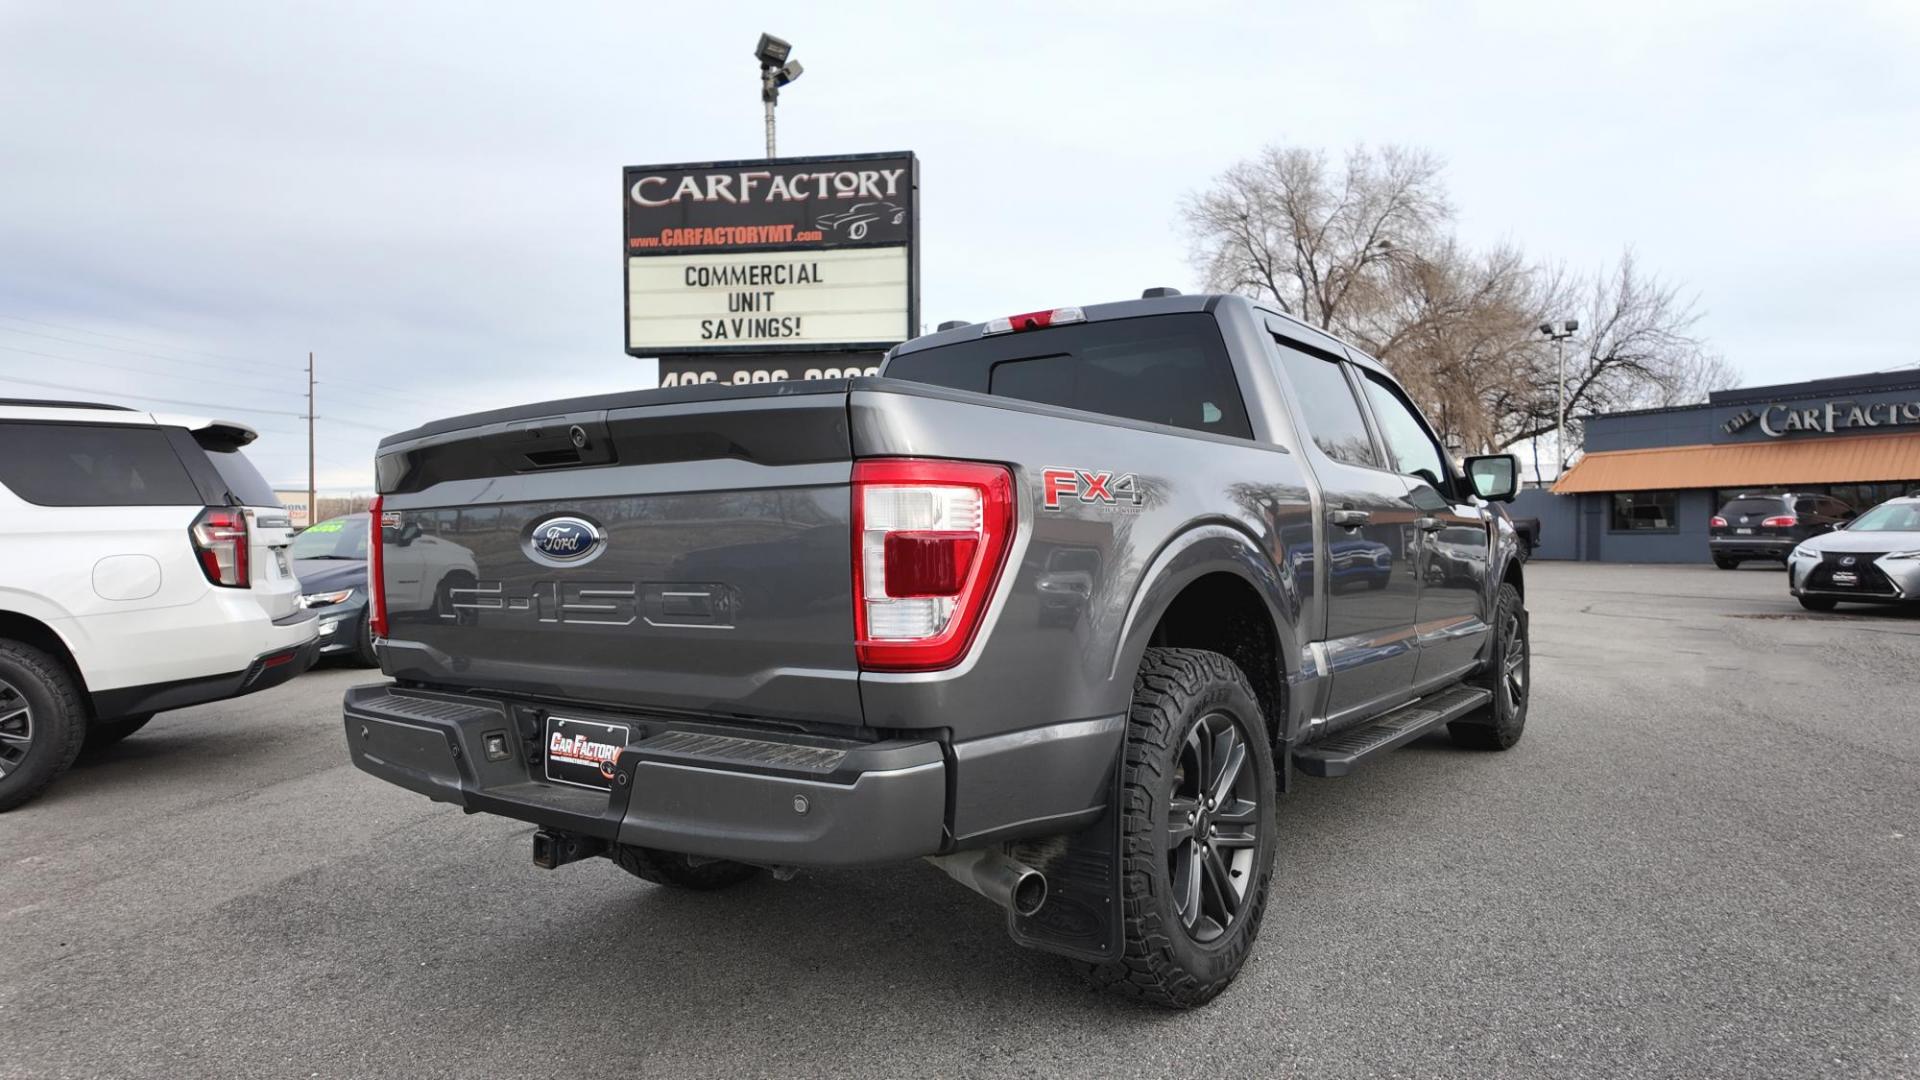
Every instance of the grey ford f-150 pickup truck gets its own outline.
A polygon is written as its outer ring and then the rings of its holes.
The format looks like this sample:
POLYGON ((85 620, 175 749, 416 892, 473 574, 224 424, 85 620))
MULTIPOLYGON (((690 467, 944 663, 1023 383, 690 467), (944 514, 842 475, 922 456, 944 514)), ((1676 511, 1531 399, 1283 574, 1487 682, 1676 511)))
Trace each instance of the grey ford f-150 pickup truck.
POLYGON ((357 767, 434 799, 534 823, 534 862, 548 868, 601 855, 648 881, 706 890, 772 872, 926 858, 1005 908, 1016 941, 1075 959, 1094 983, 1172 1006, 1203 1003, 1231 982, 1256 938, 1274 865, 1276 799, 1297 772, 1330 777, 1442 725, 1466 747, 1504 750, 1521 737, 1528 692, 1527 618, 1512 526, 1488 502, 1512 497, 1519 467, 1510 455, 1471 458, 1458 470, 1403 391, 1377 363, 1337 340, 1240 296, 1155 296, 1137 301, 1043 311, 946 330, 896 347, 878 378, 666 389, 560 401, 439 421, 382 441, 370 571, 378 652, 390 682, 353 688, 344 701, 346 739, 357 767))

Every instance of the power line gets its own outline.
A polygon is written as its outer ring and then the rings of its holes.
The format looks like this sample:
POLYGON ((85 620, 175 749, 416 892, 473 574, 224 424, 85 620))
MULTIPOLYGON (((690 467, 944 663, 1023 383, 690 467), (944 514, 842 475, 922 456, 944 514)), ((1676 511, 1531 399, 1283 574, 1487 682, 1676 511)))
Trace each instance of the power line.
POLYGON ((364 429, 384 435, 391 434, 400 429, 367 424, 325 416, 317 416, 317 420, 323 423, 329 423, 364 429))
MULTIPOLYGON (((37 320, 14 315, 0 314, 0 318, 40 326, 85 334, 154 347, 171 348, 175 347, 84 328, 37 320)), ((182 351, 243 364, 257 364, 259 361, 193 349, 179 349, 182 351)), ((76 343, 109 350, 113 347, 83 342, 76 343)), ((177 357, 159 356, 163 359, 175 359, 185 363, 200 363, 197 361, 181 360, 177 357)), ((11 332, 33 334, 31 331, 14 330, 11 332)), ((34 334, 34 336, 51 337, 51 335, 34 334)), ((138 355, 159 355, 149 353, 138 355)), ((66 341, 71 339, 53 338, 66 341)))
POLYGON ((201 382, 224 386, 233 389, 247 389, 259 392, 299 397, 296 393, 248 383, 236 383, 224 380, 216 380, 203 376, 172 374, 94 360, 56 355, 10 346, 0 345, 0 350, 67 362, 84 364, 155 377, 201 382))
MULTIPOLYGON (((306 413, 264 409, 167 398, 136 393, 121 392, 125 396, 146 401, 231 412, 304 418, 306 413)), ((20 384, 97 395, 103 392, 95 388, 21 378, 10 375, 0 375, 0 380, 20 384)))

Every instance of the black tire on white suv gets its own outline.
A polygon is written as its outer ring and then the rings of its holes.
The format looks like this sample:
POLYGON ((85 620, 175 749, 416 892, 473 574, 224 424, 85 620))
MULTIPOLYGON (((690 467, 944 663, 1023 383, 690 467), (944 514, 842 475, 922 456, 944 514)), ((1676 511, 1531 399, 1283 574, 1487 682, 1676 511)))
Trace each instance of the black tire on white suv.
POLYGON ((73 679, 63 663, 38 648, 20 642, 0 639, 0 812, 30 800, 73 763, 82 748, 87 728, 87 712, 73 679))

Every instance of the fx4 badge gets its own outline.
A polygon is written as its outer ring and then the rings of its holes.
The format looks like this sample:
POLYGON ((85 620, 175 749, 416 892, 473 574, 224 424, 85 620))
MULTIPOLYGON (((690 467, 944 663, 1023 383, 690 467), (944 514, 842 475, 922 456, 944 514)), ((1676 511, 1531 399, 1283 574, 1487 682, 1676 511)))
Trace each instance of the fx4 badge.
POLYGON ((1047 468, 1042 471, 1043 507, 1049 511, 1060 511, 1067 500, 1072 499, 1083 505, 1103 503, 1124 509, 1137 509, 1143 503, 1135 474, 1128 473, 1117 476, 1110 472, 1095 472, 1066 468, 1047 468))

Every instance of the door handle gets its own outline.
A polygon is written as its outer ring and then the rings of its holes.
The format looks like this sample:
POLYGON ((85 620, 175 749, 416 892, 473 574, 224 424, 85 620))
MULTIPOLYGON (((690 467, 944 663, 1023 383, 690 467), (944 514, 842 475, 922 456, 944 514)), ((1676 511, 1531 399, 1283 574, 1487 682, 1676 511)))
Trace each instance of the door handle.
POLYGON ((1356 528, 1366 525, 1370 520, 1370 513, 1366 511, 1349 509, 1340 509, 1329 512, 1329 520, 1335 525, 1348 528, 1356 528))
POLYGON ((1424 516, 1417 519, 1415 523, 1420 530, 1427 532, 1436 532, 1448 527, 1448 523, 1441 519, 1429 516, 1424 516))

